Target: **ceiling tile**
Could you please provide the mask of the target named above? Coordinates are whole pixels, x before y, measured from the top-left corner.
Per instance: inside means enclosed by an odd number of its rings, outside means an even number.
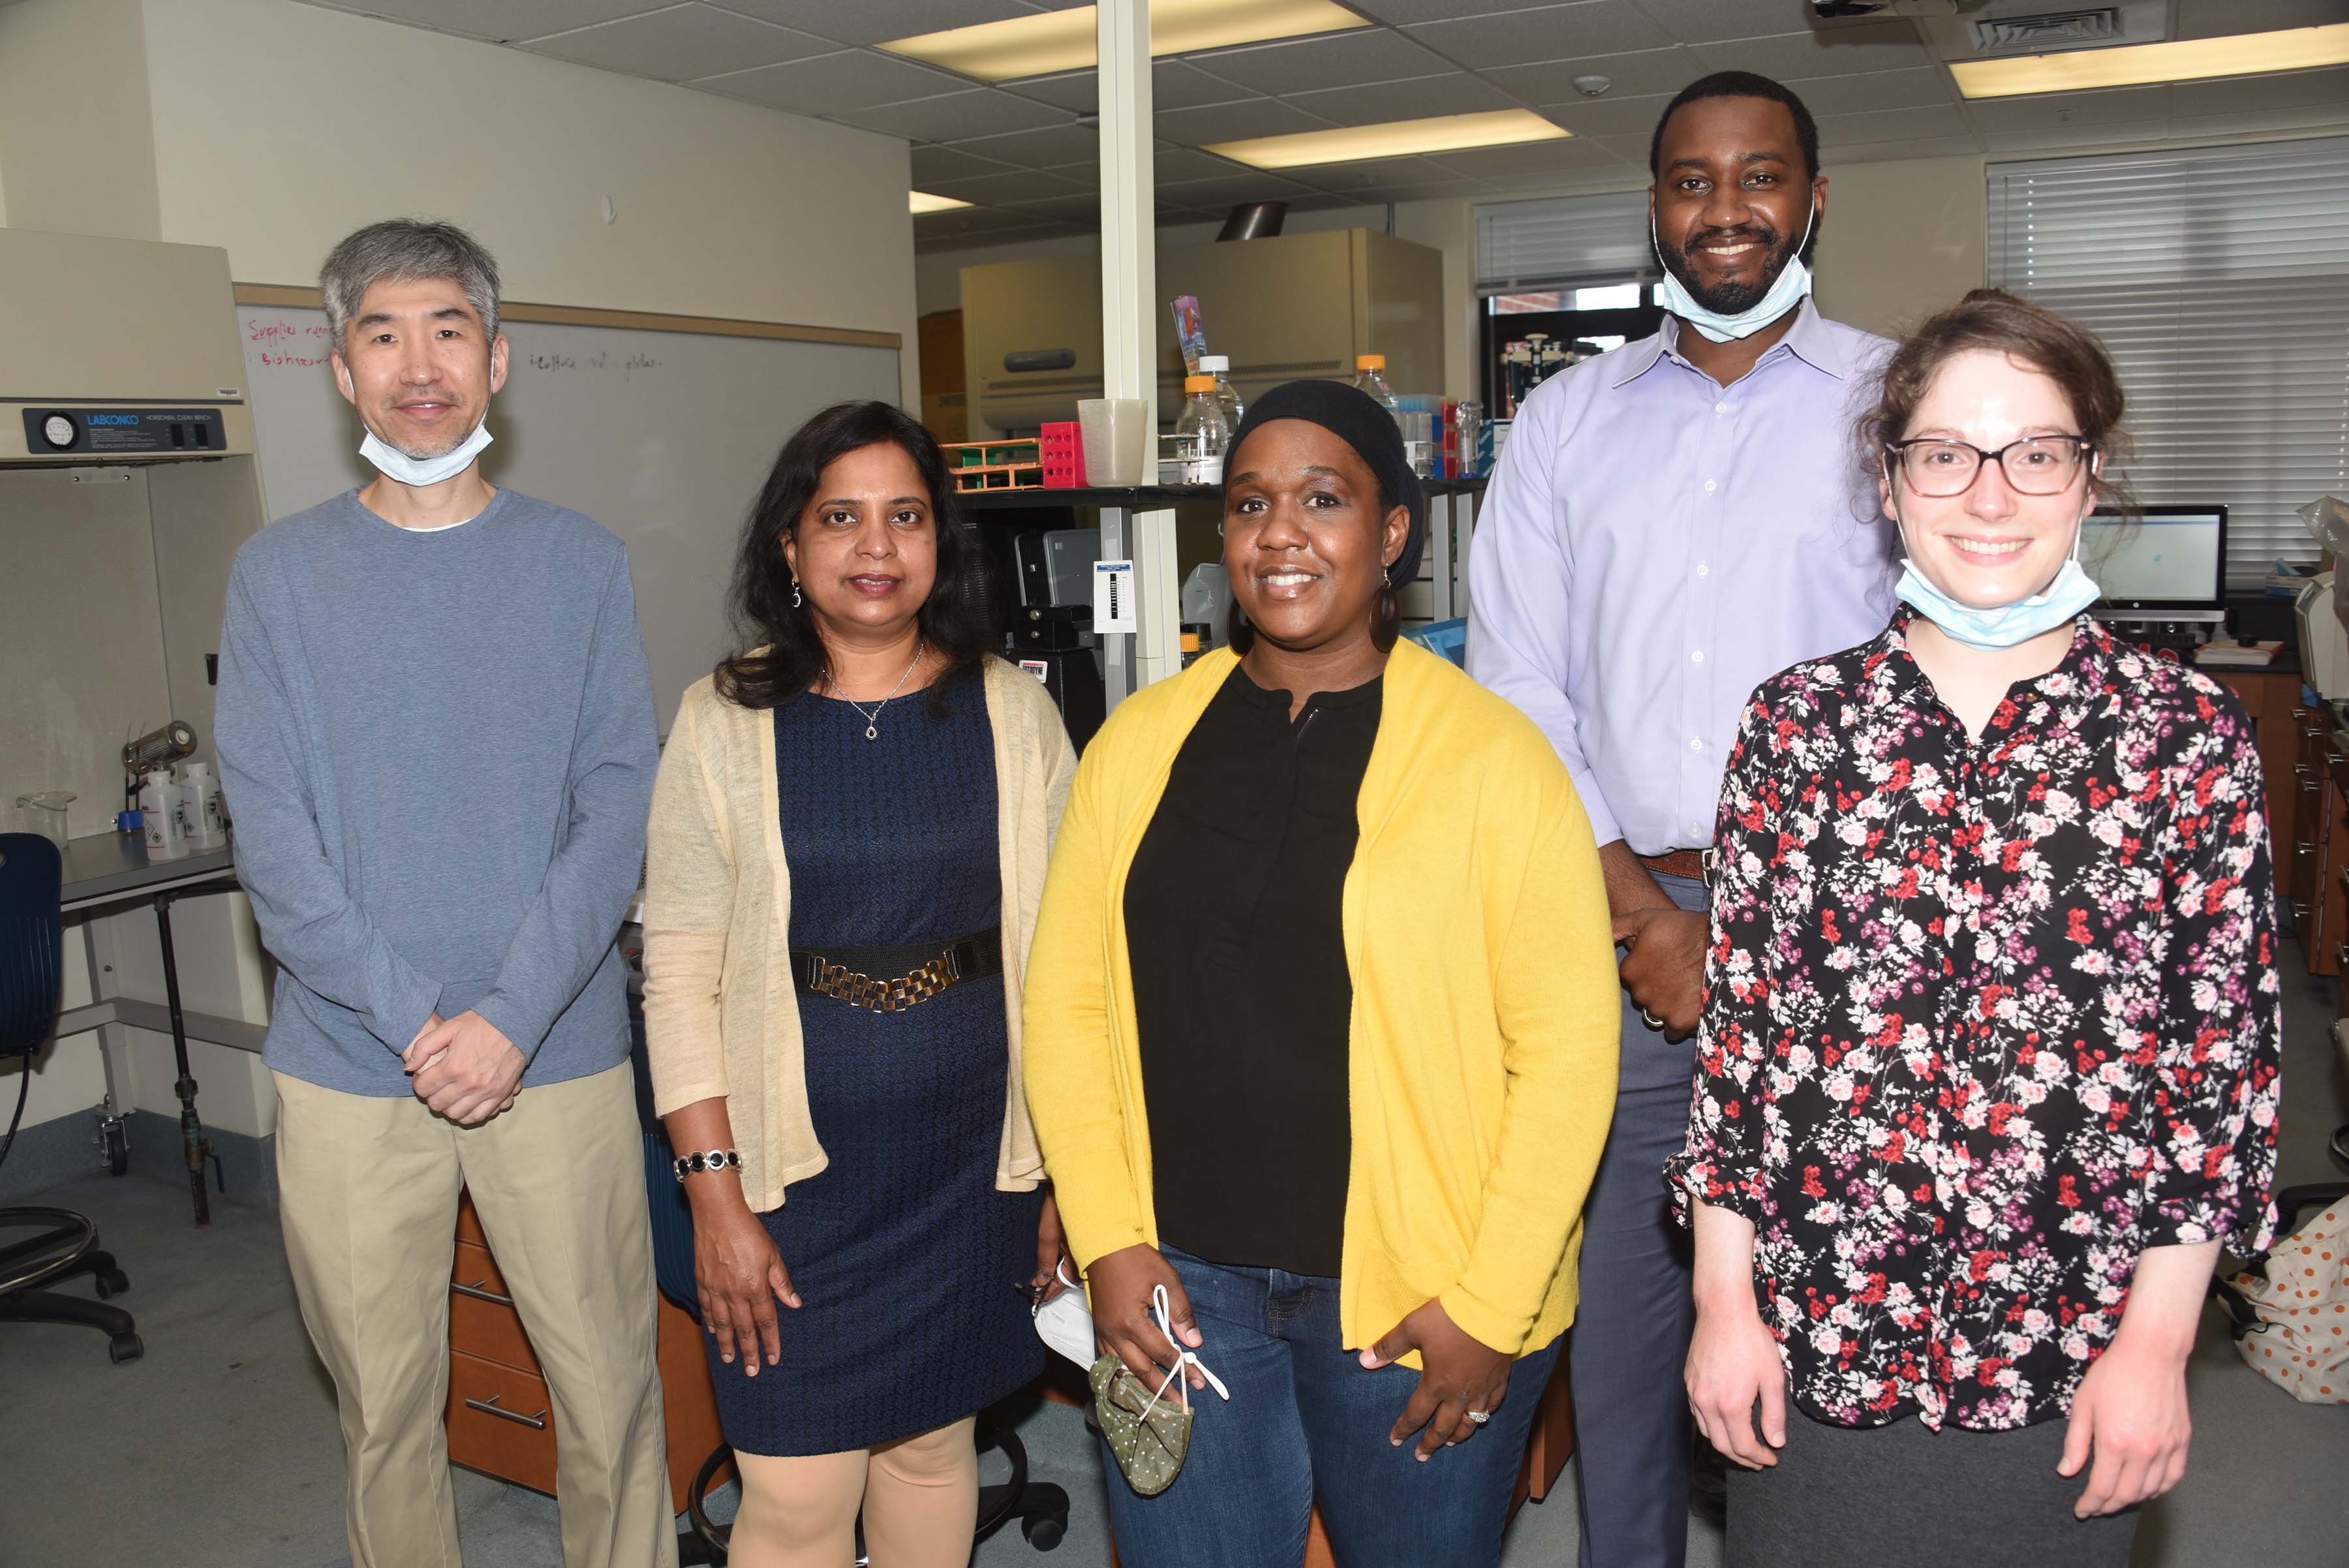
[[[1184,146],[1195,147],[1207,143],[1244,140],[1329,129],[1329,123],[1288,104],[1269,99],[1254,99],[1226,105],[1159,112],[1154,116],[1156,135]]]
[[[1448,63],[1393,30],[1375,27],[1185,57],[1189,64],[1212,76],[1265,93],[1280,95],[1433,75],[1448,69]]]
[[[2349,19],[2340,0],[2176,0],[2177,16],[2175,38],[2195,39],[2323,25]]]
[[[951,239],[968,234],[987,234],[1036,228],[1044,221],[1036,216],[1008,210],[970,209],[915,216],[913,223],[917,242]]]
[[[1100,186],[1100,173],[1098,161],[1093,161],[1051,166],[1044,171],[1074,185],[1097,192]]]
[[[1154,179],[1162,185],[1191,181],[1226,177],[1248,171],[1244,165],[1192,149],[1165,148],[1154,151]]]
[[[1589,138],[1636,167],[1643,174],[1647,171],[1652,131],[1645,133],[1635,133],[1595,135]]]
[[[828,40],[698,4],[689,4],[533,40],[523,47],[532,52],[620,73],[674,82],[830,53],[836,47]]]
[[[1578,135],[1638,135],[1643,145],[1671,99],[1672,94],[1659,93],[1646,96],[1626,97],[1610,96],[1594,99],[1580,99],[1544,106],[1541,111],[1545,117]]]
[[[922,188],[930,192],[988,207],[1089,194],[1080,184],[1038,171],[1016,170],[999,173],[926,184]]]
[[[1785,83],[1816,117],[1953,102],[1958,99],[1953,83],[1940,67],[1865,73],[1789,81]]]
[[[1857,145],[1837,150],[1832,164],[1842,165],[1977,154],[1984,150],[1971,135],[1898,140]],[[1824,243],[1833,244],[1832,236]]]
[[[1475,68],[1583,57],[1668,47],[1675,41],[1637,12],[1626,0],[1580,0],[1570,4],[1427,25],[1408,29],[1409,35],[1458,63]]]
[[[1240,202],[1265,201],[1296,201],[1313,192],[1315,189],[1262,171],[1245,174],[1233,174],[1206,180],[1164,183],[1158,188],[1160,196],[1203,211],[1217,211]]]
[[[947,141],[1069,122],[1062,112],[993,89],[975,89],[913,101],[827,111],[828,117],[864,129],[913,140]]]
[[[1178,60],[1154,63],[1152,87],[1154,110],[1193,108],[1256,97],[1252,90],[1219,79]],[[1092,113],[1098,109],[1097,75],[1091,70],[1002,84],[1006,90],[1075,111]]]
[[[2087,126],[2063,126],[2020,131],[1983,131],[1980,137],[1985,150],[1996,153],[2035,153],[2113,142],[2155,142],[2168,137],[2170,121],[2148,120]]]
[[[2302,105],[2237,110],[2211,116],[2174,116],[2168,123],[2171,136],[2186,137],[2250,131],[2292,130],[2349,127],[2349,113],[2338,105]]]
[[[1833,148],[1943,136],[1971,136],[1971,130],[1957,108],[1945,104],[1930,104],[1912,109],[1881,109],[1863,113],[1819,116],[1817,120],[1822,146]]]
[[[1006,171],[1006,165],[994,160],[946,146],[926,144],[912,148],[910,167],[913,183],[918,188],[926,188],[926,182],[958,179]]]
[[[1729,43],[1697,45],[1696,52],[1708,69],[1737,69],[1755,72],[1782,81],[1854,73],[1930,67],[1936,63],[1908,21],[1889,21],[1828,27]]]
[[[672,0],[357,0],[342,8],[395,22],[497,41],[527,39],[658,8]]]
[[[1674,94],[1706,73],[1706,68],[1689,49],[1674,47],[1584,57],[1574,61],[1494,67],[1480,74],[1524,102],[1539,105],[1591,103],[1573,85],[1574,77],[1592,74],[1608,76],[1611,84],[1603,97],[1611,99]]]
[[[1347,0],[1350,8],[1380,21],[1395,26],[1464,18],[1527,8],[1523,0]]]
[[[868,51],[852,50],[698,79],[689,84],[702,89],[760,103],[802,115],[831,115],[906,99],[964,92],[968,88],[963,78]]]
[[[1457,172],[1426,157],[1412,156],[1362,160],[1288,170],[1282,172],[1299,182],[1324,190],[1343,192],[1372,186],[1430,183],[1458,178]]]
[[[1378,186],[1359,192],[1351,199],[1367,203],[1393,203],[1449,199],[1487,197],[1495,193],[1494,188],[1482,181],[1457,178],[1451,180],[1420,183]]]
[[[1024,168],[1048,168],[1064,164],[1098,161],[1101,140],[1090,124],[1064,124],[956,142],[951,145],[966,151]]]
[[[1098,224],[1099,201],[1093,192],[1082,192],[1077,194],[1015,203],[1010,210],[1081,225],[1094,225]]]
[[[1462,174],[1479,179],[1506,175],[1580,170],[1597,167],[1621,168],[1621,159],[1596,140],[1577,138],[1565,140],[1462,151],[1433,155],[1435,162]]]
[[[1610,166],[1587,170],[1488,177],[1485,182],[1502,197],[1509,198],[1582,191],[1623,190],[1627,172],[1620,163]]]
[[[856,0],[853,5],[842,0],[710,0],[725,8],[852,45],[868,45],[1030,14],[1033,8],[1020,0]]]
[[[1504,109],[1513,107],[1513,100],[1506,94],[1472,75],[1455,72],[1446,76],[1299,93],[1287,97],[1284,100],[1338,125],[1352,126]]]
[[[2181,116],[2196,116],[2240,110],[2309,106],[2330,106],[2349,114],[2349,66],[2326,69],[2173,84],[2170,112]]]
[[[2172,88],[2165,84],[2144,87],[1971,101],[1965,109],[1974,125],[1982,131],[2031,131],[2071,126],[2082,127],[2135,121],[2158,121],[2168,118]]]
[[[1688,43],[1707,43],[1780,33],[1806,19],[1807,5],[1764,4],[1756,0],[1633,0],[1640,10],[1677,39]]]

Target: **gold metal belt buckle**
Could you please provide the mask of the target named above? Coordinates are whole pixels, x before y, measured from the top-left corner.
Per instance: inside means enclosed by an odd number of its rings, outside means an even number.
[[[910,1008],[944,992],[961,977],[950,949],[905,976],[882,981],[817,957],[810,961],[813,991],[875,1012],[892,1012]]]

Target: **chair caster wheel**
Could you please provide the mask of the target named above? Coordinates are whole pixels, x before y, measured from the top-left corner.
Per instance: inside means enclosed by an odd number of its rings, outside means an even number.
[[[143,1355],[143,1343],[137,1334],[126,1334],[110,1337],[109,1348],[110,1360],[117,1365],[138,1359]]]
[[[129,1166],[129,1155],[126,1129],[117,1122],[104,1128],[101,1137],[105,1168],[110,1176],[119,1177],[127,1173]]]
[[[1054,1550],[1062,1541],[1066,1528],[1066,1520],[1045,1517],[1023,1519],[1022,1532],[1027,1542],[1038,1551],[1046,1552]]]
[[[100,1300],[109,1299],[114,1295],[127,1291],[130,1285],[126,1273],[118,1269],[93,1276],[96,1292]]]

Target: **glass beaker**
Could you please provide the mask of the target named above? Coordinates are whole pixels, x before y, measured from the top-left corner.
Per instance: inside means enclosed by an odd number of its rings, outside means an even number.
[[[67,843],[67,805],[78,797],[72,792],[48,791],[18,796],[16,803],[28,830],[47,837],[63,852]]]

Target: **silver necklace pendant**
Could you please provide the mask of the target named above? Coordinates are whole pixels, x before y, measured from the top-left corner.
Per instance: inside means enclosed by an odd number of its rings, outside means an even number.
[[[869,742],[877,739],[877,727],[869,722],[864,732]]]

